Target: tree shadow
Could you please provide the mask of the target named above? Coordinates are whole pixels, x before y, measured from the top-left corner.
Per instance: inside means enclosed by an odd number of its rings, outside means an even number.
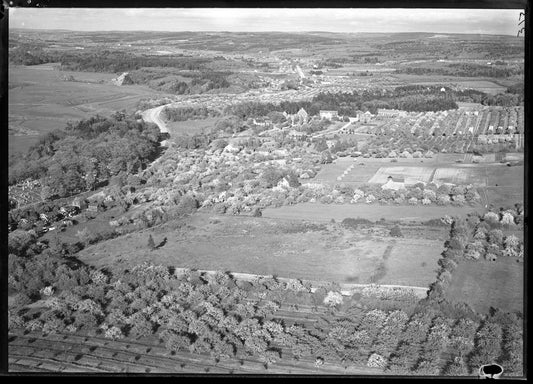
[[[157,249],[158,249],[164,246],[167,242],[167,237],[166,237],[154,248]]]

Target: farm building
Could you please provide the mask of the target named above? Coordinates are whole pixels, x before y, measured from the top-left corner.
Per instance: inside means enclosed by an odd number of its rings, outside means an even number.
[[[387,181],[384,185],[381,186],[382,190],[388,190],[386,189],[396,190],[405,189],[405,181],[403,177],[398,177],[388,176]]]
[[[79,213],[80,211],[78,207],[74,206],[68,206],[66,207],[61,207],[59,211],[61,214],[67,217],[70,217],[75,215]]]
[[[258,126],[262,126],[263,127],[272,125],[272,121],[268,119],[264,119],[260,118],[256,119],[254,117],[253,122],[254,124]]]
[[[304,124],[308,122],[309,116],[307,112],[306,112],[304,108],[300,108],[300,109],[297,114],[299,119],[299,125]]]
[[[399,116],[403,117],[407,116],[407,112],[394,109],[378,109],[377,115],[380,117],[389,117],[387,118],[399,117]]]
[[[367,123],[371,121],[374,116],[368,111],[367,111],[363,113],[361,112],[359,112],[357,116],[358,120],[362,123]]]
[[[325,118],[331,120],[333,117],[338,118],[338,111],[328,110],[320,110],[319,113],[319,115],[321,119]]]
[[[97,213],[99,209],[99,205],[97,204],[89,204],[87,209],[90,213],[91,212]]]

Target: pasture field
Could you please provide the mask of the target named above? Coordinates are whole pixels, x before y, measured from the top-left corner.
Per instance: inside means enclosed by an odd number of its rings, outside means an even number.
[[[483,92],[493,95],[500,93],[505,93],[506,87],[496,83],[488,80],[478,79],[471,79],[473,80],[457,81],[456,83],[459,87],[464,88],[469,88]]]
[[[472,261],[462,260],[452,275],[452,280],[447,289],[445,295],[451,302],[464,301],[471,305],[474,310],[481,313],[487,313],[491,307],[499,308],[505,311],[523,311],[524,284],[524,266],[523,262],[518,263],[516,258],[510,258],[500,257],[495,262],[491,262],[484,260]]]
[[[498,93],[505,93],[506,89],[506,86],[498,84],[490,79],[471,78],[463,77],[458,77],[443,75],[421,75],[399,74],[395,73],[393,76],[398,79],[411,85],[455,85],[464,88],[468,88],[484,92],[488,94],[494,95]],[[509,83],[510,86],[513,82],[512,80],[498,79],[498,83]],[[519,79],[514,82],[520,81]]]
[[[384,264],[384,269],[385,275],[378,282],[382,284],[391,284],[421,286],[428,286],[436,280],[437,263],[441,253],[444,249],[444,242],[436,240],[425,240],[419,239],[415,242],[410,239],[405,238],[396,240],[389,253]]]
[[[386,235],[377,236],[360,231],[354,232],[337,224],[316,224],[294,220],[279,220],[263,218],[221,216],[210,216],[203,214],[195,214],[185,227],[172,222],[153,229],[127,235],[91,246],[81,251],[77,256],[81,261],[94,266],[115,269],[129,268],[144,262],[186,268],[228,271],[313,280],[323,280],[341,283],[368,283],[379,282],[383,284],[395,281],[409,283],[409,279],[397,275],[395,268],[388,269],[388,255],[396,246],[397,240]],[[420,256],[412,267],[419,272],[413,279],[413,283],[428,285],[435,279],[434,270],[442,248],[443,240],[429,240],[417,238],[410,238],[404,242],[398,241],[400,249],[393,255],[411,250]],[[146,246],[150,233],[158,245],[162,240],[165,244],[152,251]],[[389,271],[387,278],[382,281],[384,268]],[[420,267],[424,260],[427,267]],[[397,255],[390,259],[395,263]]]
[[[214,128],[219,118],[205,118],[207,119],[196,120],[192,120],[173,122],[166,122],[166,125],[172,138],[185,135],[190,136],[203,132],[209,132],[213,128]]]
[[[359,217],[374,221],[384,218],[391,221],[414,222],[418,222],[436,218],[440,218],[446,215],[453,216],[466,216],[467,213],[479,210],[473,207],[437,206],[405,206],[370,204],[333,204],[311,203],[302,203],[296,205],[286,206],[278,208],[266,208],[263,212],[263,217],[285,219],[292,219],[311,220],[327,222],[333,219],[337,221],[341,221],[347,217]]]
[[[499,166],[487,167],[485,169],[487,180],[487,187],[484,188],[488,204],[493,204],[497,207],[503,206],[504,207],[513,205],[519,202],[524,202],[524,165],[508,167],[501,163]]]
[[[99,114],[106,115],[124,109],[129,112],[135,112],[137,104],[141,99],[158,96],[156,92],[145,86],[134,85],[124,86],[115,86],[109,81],[118,75],[107,73],[76,72],[53,70],[49,64],[40,66],[9,66],[9,152],[23,151],[36,142],[39,135],[65,126],[68,121],[76,121]],[[33,135],[15,136],[15,134],[26,132],[34,133]],[[72,76],[75,81],[66,81],[67,76]]]

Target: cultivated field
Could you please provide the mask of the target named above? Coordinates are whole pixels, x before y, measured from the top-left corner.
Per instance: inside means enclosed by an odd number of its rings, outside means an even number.
[[[351,169],[342,180],[342,182],[357,184],[361,184],[366,183],[379,168],[381,164],[377,163],[368,163],[363,159],[354,160],[354,158],[348,157],[336,159],[335,163],[323,165],[321,169],[317,174],[313,180],[313,182],[320,182],[334,185],[338,183],[337,177],[341,176],[349,167],[353,165]],[[364,165],[360,165],[360,163],[364,163]]]
[[[186,227],[176,228],[176,223],[169,223],[153,230],[147,230],[97,244],[81,251],[77,257],[84,262],[98,267],[127,268],[145,261],[153,263],[178,267],[240,272],[313,280],[335,281],[341,283],[372,283],[391,284],[399,282],[404,284],[428,286],[435,278],[435,270],[442,247],[442,240],[428,240],[417,238],[399,240],[389,237],[387,231],[377,236],[345,229],[339,225],[260,218],[221,216],[217,218],[197,213]],[[412,275],[411,282],[396,265],[404,252],[416,254],[414,258],[408,257],[410,268],[420,272]],[[148,250],[147,241],[150,233],[157,244],[166,238],[166,244],[153,251]]]
[[[467,167],[465,166],[458,167],[460,166],[454,167],[437,168],[431,181],[439,184],[446,183],[451,183],[460,185],[469,184],[473,184],[481,186],[486,186],[486,179],[483,173],[483,169],[476,166]]]
[[[371,183],[377,183],[382,184],[386,183],[389,176],[398,177],[403,177],[406,184],[415,184],[419,181],[427,183],[431,182],[432,176],[435,168],[429,167],[414,167],[394,166],[391,167],[381,167],[368,182]]]
[[[464,301],[471,305],[474,310],[483,313],[487,313],[491,306],[506,311],[523,311],[524,284],[524,265],[522,262],[518,263],[515,258],[510,258],[500,257],[495,262],[491,262],[483,260],[473,261],[462,260],[452,275],[452,279],[448,289],[446,291],[446,297],[453,302]]]
[[[114,86],[110,80],[118,75],[107,73],[71,72],[54,70],[52,65],[37,65],[35,66],[10,66],[9,71],[9,148],[10,152],[23,151],[36,142],[39,134],[48,132],[65,126],[68,121],[74,121],[100,114],[107,115],[123,109],[134,113],[139,100],[149,97],[157,97],[156,92],[148,87],[135,85],[123,86]],[[69,76],[74,77],[70,81],[66,80]]]
[[[44,335],[40,332],[34,332],[27,334],[9,334],[9,372],[73,373],[128,373],[147,374],[151,373],[212,374],[318,374],[381,375],[383,371],[375,368],[348,366],[327,362],[319,368],[314,366],[315,358],[302,357],[298,362],[291,358],[292,354],[290,348],[284,348],[283,354],[287,358],[270,365],[267,371],[262,362],[252,355],[241,360],[222,358],[217,362],[208,354],[194,354],[184,351],[170,353],[156,337],[136,339],[131,338],[118,340],[111,340],[91,335],[61,333]],[[305,322],[312,323],[326,309],[321,307],[319,313],[311,313],[303,305],[300,311],[290,310],[291,316],[285,320],[290,324],[297,318],[300,323]],[[283,318],[283,310],[279,310],[277,317]]]

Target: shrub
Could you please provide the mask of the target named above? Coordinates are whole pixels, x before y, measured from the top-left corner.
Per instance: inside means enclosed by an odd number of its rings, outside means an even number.
[[[497,260],[497,256],[495,254],[491,253],[487,253],[485,256],[485,259],[488,261],[495,261]]]
[[[463,250],[464,247],[462,242],[458,239],[456,238],[452,238],[449,242],[448,247],[454,250]]]
[[[513,235],[510,235],[505,238],[504,244],[506,248],[511,248],[515,249],[519,247],[520,243],[520,242],[517,236]]]
[[[390,236],[395,237],[403,237],[403,234],[399,226],[397,225],[395,225],[390,231]]]
[[[501,250],[499,245],[495,244],[489,244],[489,245],[486,250],[487,253],[492,253],[497,256],[500,256],[501,254]]]
[[[499,215],[493,212],[487,212],[483,217],[486,222],[490,224],[495,224],[499,222]]]
[[[423,197],[431,201],[435,201],[437,196],[435,192],[436,191],[434,191],[430,189],[424,189],[423,193]]]
[[[453,198],[453,205],[459,206],[463,206],[465,203],[465,199],[463,195],[454,195]]]
[[[367,196],[365,201],[366,201],[367,204],[369,204],[373,203],[376,199],[377,198],[373,195],[371,194]]]
[[[509,212],[504,212],[502,216],[501,223],[505,225],[509,225],[514,224],[514,216]]]
[[[438,205],[447,205],[449,202],[450,204],[450,199],[449,195],[441,194],[439,194],[436,201]]]
[[[23,318],[19,315],[8,310],[8,329],[11,331],[15,330],[15,329],[24,327],[25,324]]]
[[[120,328],[116,326],[112,326],[112,327],[106,329],[105,332],[104,336],[105,338],[109,338],[115,340],[120,339],[124,337]]]
[[[422,204],[425,205],[429,205],[433,202],[431,200],[427,198],[423,198],[422,200]]]
[[[369,358],[367,364],[368,367],[384,368],[387,364],[387,363],[386,359],[382,356],[376,353],[373,353]]]
[[[324,299],[323,303],[327,305],[327,306],[334,307],[343,303],[343,298],[340,292],[337,292],[329,291]]]
[[[180,214],[190,214],[197,210],[199,206],[198,201],[194,198],[188,195],[184,195],[180,200],[177,206],[177,208]]]
[[[481,254],[477,251],[473,250],[470,250],[466,252],[464,256],[465,256],[466,259],[473,260],[477,260],[480,258]]]
[[[487,238],[487,232],[484,228],[480,227],[478,227],[474,235],[474,239],[481,240],[486,240]]]
[[[502,231],[499,229],[492,229],[488,234],[488,240],[491,244],[502,245],[503,243],[504,236]]]

